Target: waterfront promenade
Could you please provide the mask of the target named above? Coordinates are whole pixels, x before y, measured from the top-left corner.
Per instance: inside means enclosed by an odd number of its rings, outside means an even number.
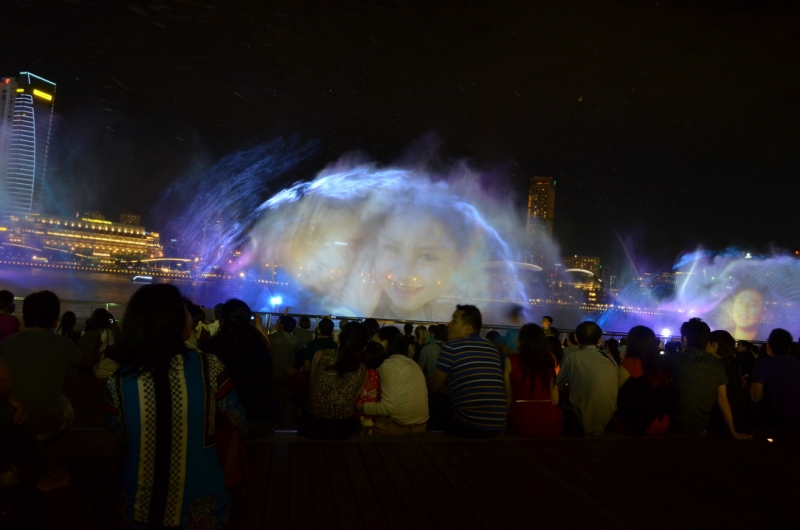
[[[544,525],[561,528],[629,528],[726,527],[797,528],[800,523],[796,502],[800,474],[799,435],[776,436],[773,441],[737,442],[721,436],[693,437],[633,438],[610,434],[588,438],[529,441],[506,434],[490,441],[467,441],[432,433],[399,439],[356,437],[346,442],[325,442],[303,439],[290,432],[278,432],[273,436],[247,444],[252,476],[228,526],[235,529],[280,528],[529,528]],[[114,437],[105,429],[101,386],[74,379],[67,389],[77,408],[76,426],[51,445],[59,460],[75,476],[74,486],[44,496],[40,508],[42,528],[84,529],[108,527],[107,517],[118,497],[113,485],[118,448]],[[292,430],[291,406],[279,386],[282,405],[281,431]]]

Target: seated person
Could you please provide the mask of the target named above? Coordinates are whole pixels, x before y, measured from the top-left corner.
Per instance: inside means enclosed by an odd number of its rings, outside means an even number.
[[[422,370],[425,377],[428,382],[432,379],[441,349],[447,339],[447,327],[441,323],[433,327],[433,333],[434,341],[422,348],[419,358],[417,361]]]
[[[436,428],[442,428],[449,435],[472,438],[489,438],[497,435],[505,428],[507,409],[500,355],[494,344],[479,335],[482,325],[482,315],[477,307],[470,305],[457,305],[448,327],[448,342],[442,347],[433,377],[429,385],[430,412]],[[442,391],[447,389],[451,392],[448,397]]]
[[[377,417],[373,430],[374,434],[392,435],[415,434],[425,432],[428,418],[428,398],[425,378],[418,364],[407,355],[408,348],[407,337],[398,334],[390,342],[382,340],[377,332],[372,339],[375,343],[379,343],[385,351],[385,357],[378,369],[380,377],[380,399],[376,402],[357,403],[357,410]]]
[[[311,364],[310,383],[310,390],[304,411],[297,418],[297,433],[302,436],[320,439],[347,439],[353,436],[359,422],[354,415],[356,399],[361,393],[367,381],[367,368],[362,362],[361,355],[368,341],[367,330],[363,324],[351,322],[340,332],[339,349],[328,349],[317,351]]]
[[[776,427],[796,429],[800,429],[800,360],[790,354],[793,343],[792,338],[788,331],[779,328],[772,330],[768,338],[767,347],[767,357],[758,359],[754,364],[752,385],[750,389],[751,400],[757,403],[765,400],[771,425]]]
[[[227,368],[248,419],[247,437],[257,437],[273,432],[276,426],[277,406],[272,390],[272,355],[266,339],[251,322],[252,311],[244,301],[234,298],[226,301],[220,312],[220,329],[215,336],[199,344],[200,351],[217,356]]]
[[[673,390],[667,366],[660,352],[659,341],[652,329],[642,326],[636,326],[629,331],[626,356],[619,369],[618,383],[619,391],[617,401],[617,410],[612,420],[612,425],[619,433],[652,436],[664,434],[668,431],[670,424],[670,414],[674,407]]]
[[[602,330],[595,322],[584,321],[575,329],[575,337],[578,348],[564,357],[556,382],[561,391],[569,391],[568,403],[580,418],[585,434],[601,434],[605,429],[616,409],[618,386],[618,368],[617,363],[599,350],[598,345],[602,338]]]
[[[68,371],[78,365],[80,353],[76,345],[66,337],[54,333],[60,314],[60,299],[51,291],[40,291],[27,296],[23,302],[23,319],[26,329],[0,342],[0,359],[5,360],[15,385],[10,397],[22,402],[28,417],[27,423],[32,432],[41,440],[49,439],[73,423],[74,413],[69,400],[61,393]]]
[[[681,325],[682,347],[683,351],[675,353],[665,357],[677,390],[678,402],[675,420],[677,431],[689,434],[705,434],[715,405],[718,404],[731,436],[737,439],[747,440],[752,438],[750,434],[738,433],[735,428],[727,396],[728,381],[724,366],[720,359],[705,352],[711,334],[709,326],[698,318],[693,318]]]
[[[518,354],[506,357],[504,364],[504,377],[508,409],[508,419],[509,429],[512,433],[529,438],[556,438],[561,436],[563,428],[563,414],[557,406],[559,397],[555,382],[556,374],[556,360],[548,348],[548,343],[543,329],[535,324],[525,324],[519,331],[517,348]]]
[[[333,340],[334,324],[329,318],[322,318],[319,322],[317,329],[317,333],[318,337],[308,342],[304,351],[303,362],[301,369],[297,370],[294,366],[287,367],[285,371],[290,389],[295,394],[301,396],[307,395],[309,390],[309,377],[312,361],[317,351],[333,349],[334,350],[338,349],[338,344]]]

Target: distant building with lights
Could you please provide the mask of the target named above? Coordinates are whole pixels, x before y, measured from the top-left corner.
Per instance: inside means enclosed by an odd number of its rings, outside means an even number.
[[[29,72],[21,72],[18,77],[0,78],[0,220],[8,220],[10,216],[23,216],[41,211],[44,194],[55,96],[56,84]]]
[[[50,216],[38,214],[29,214],[21,217],[12,215],[8,221],[0,224],[0,247],[5,258],[13,260],[25,260],[33,258],[40,261],[48,261],[94,263],[110,265],[122,261],[134,261],[164,257],[158,233],[148,232],[143,228],[105,220],[85,217],[75,218]]]
[[[545,262],[545,235],[548,240],[552,239],[553,232],[556,182],[550,177],[532,177],[529,181],[529,186],[526,213],[526,231],[527,247],[523,262],[536,265],[547,269],[549,268]]]
[[[120,223],[125,225],[138,226],[142,226],[142,218],[140,215],[124,213],[120,215]]]
[[[600,278],[602,266],[600,262],[600,258],[592,256],[573,255],[573,256],[563,258],[565,269],[581,269],[586,270]]]

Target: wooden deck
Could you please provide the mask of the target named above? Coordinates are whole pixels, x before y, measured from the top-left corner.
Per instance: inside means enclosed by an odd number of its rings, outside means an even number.
[[[504,434],[492,441],[467,441],[432,433],[402,438],[355,437],[345,442],[312,441],[284,432],[248,444],[252,476],[228,526],[235,529],[324,528],[504,528],[559,527],[626,528],[723,527],[800,528],[797,496],[800,491],[800,435],[775,436],[774,441],[739,442],[719,437],[668,437],[653,439],[631,438],[614,435],[547,441],[530,441]],[[75,428],[49,445],[60,463],[74,475],[74,486],[41,497],[38,509],[40,528],[65,529],[107,528],[117,497],[116,479],[117,443],[97,422],[105,420],[97,398],[100,388],[81,385],[70,393],[79,412]],[[282,401],[282,409],[288,414],[292,406]]]

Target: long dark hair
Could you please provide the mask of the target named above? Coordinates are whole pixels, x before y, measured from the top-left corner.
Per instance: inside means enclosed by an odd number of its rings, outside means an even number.
[[[635,326],[629,331],[627,345],[626,358],[637,358],[641,360],[645,377],[651,378],[659,377],[667,374],[667,367],[665,362],[660,353],[659,340],[656,336],[653,330],[645,326]]]
[[[84,331],[88,331],[101,330],[110,328],[112,316],[106,309],[99,308],[94,310],[90,318],[85,327]]]
[[[337,362],[333,365],[328,367],[329,370],[336,370],[339,376],[342,377],[348,373],[356,372],[362,363],[362,358],[369,338],[367,327],[358,322],[350,322],[341,331],[339,335],[339,348],[337,356]]]
[[[521,327],[519,333],[519,361],[523,375],[522,379],[523,387],[527,379],[532,387],[538,378],[543,382],[549,384],[555,376],[555,360],[550,352],[544,330],[536,324],[528,323]]]
[[[117,352],[122,374],[151,372],[155,375],[162,375],[167,373],[172,357],[186,352],[183,335],[186,321],[186,309],[179,288],[169,284],[143,285],[131,298],[126,308]]]
[[[716,330],[711,332],[709,340],[709,344],[714,343],[718,344],[717,354],[721,359],[726,360],[736,356],[736,351],[735,340],[730,333],[724,330]]]
[[[252,310],[243,300],[233,298],[226,301],[222,306],[220,313],[222,325],[217,336],[212,339],[225,355],[235,355],[238,350],[256,351],[260,349],[269,348],[265,338],[251,323]]]
[[[66,311],[62,317],[60,325],[60,334],[72,340],[74,335],[74,330],[77,320],[75,313],[71,311]]]

